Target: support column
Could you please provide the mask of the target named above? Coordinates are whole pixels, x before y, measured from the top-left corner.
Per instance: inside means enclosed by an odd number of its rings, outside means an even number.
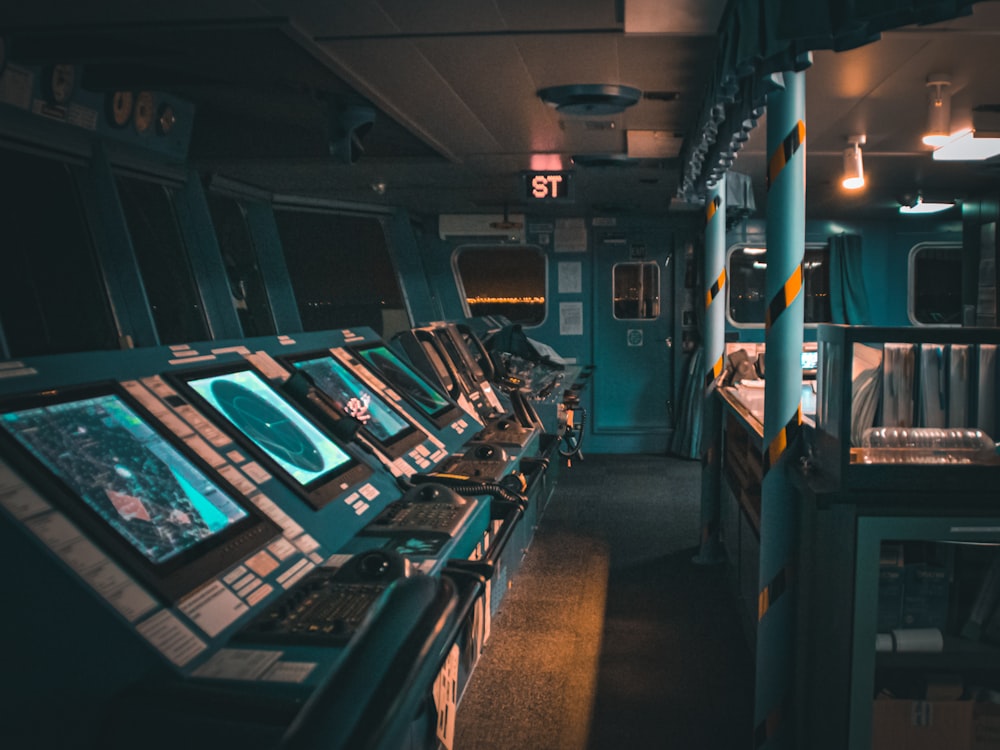
[[[767,96],[768,191],[766,219],[767,247],[766,297],[768,304],[765,318],[766,368],[763,449],[763,468],[756,665],[755,748],[795,748],[794,696],[797,515],[796,497],[786,472],[794,451],[789,450],[802,431],[800,354],[803,341],[802,265],[805,237],[805,72],[780,74],[784,85]]]
[[[726,243],[726,179],[724,174],[719,182],[709,188],[707,195],[704,258],[705,309],[703,350],[706,369],[700,453],[702,462],[701,489],[701,534],[699,554],[695,557],[695,563],[710,564],[721,562],[723,557],[719,542],[721,487],[722,410],[720,402],[714,393],[714,381],[722,372],[724,360],[726,285],[725,257]]]

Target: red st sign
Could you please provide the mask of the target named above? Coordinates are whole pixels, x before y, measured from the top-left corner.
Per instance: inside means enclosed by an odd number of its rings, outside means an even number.
[[[570,200],[570,173],[564,172],[553,172],[539,173],[528,172],[525,179],[527,198],[534,200]]]

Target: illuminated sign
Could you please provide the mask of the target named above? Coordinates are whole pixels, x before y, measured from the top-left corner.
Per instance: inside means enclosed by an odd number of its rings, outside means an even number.
[[[573,172],[524,172],[525,197],[530,201],[573,201],[572,181]]]

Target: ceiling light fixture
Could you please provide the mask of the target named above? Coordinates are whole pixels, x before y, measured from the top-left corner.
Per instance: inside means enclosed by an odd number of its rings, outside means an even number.
[[[842,185],[845,189],[854,190],[864,187],[865,183],[862,155],[860,146],[866,143],[866,135],[853,135],[848,138],[848,147],[844,150],[843,167],[844,171]]]
[[[929,93],[928,100],[928,112],[927,129],[922,139],[924,144],[936,147],[940,147],[950,139],[951,111],[951,93],[947,89],[951,83],[951,77],[945,74],[932,74],[927,77],[926,84]]]
[[[604,84],[578,84],[574,85],[555,86],[542,89],[537,92],[542,101],[553,107],[562,114],[582,116],[598,116],[619,114],[639,101],[642,95],[641,90],[628,86]]]
[[[953,208],[955,204],[954,202],[928,202],[923,200],[922,193],[918,193],[913,202],[900,204],[899,213],[906,215],[931,214],[941,212]]]

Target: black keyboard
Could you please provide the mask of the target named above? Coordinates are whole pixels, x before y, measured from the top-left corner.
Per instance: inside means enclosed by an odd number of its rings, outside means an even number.
[[[346,644],[357,630],[368,611],[390,583],[350,583],[334,580],[334,573],[325,571],[307,577],[303,583],[248,624],[239,635],[241,640],[294,645],[338,646]]]
[[[470,506],[466,505],[457,506],[450,503],[440,503],[420,501],[397,501],[387,506],[366,529],[366,533],[379,532],[424,531],[439,532],[452,536],[461,526],[470,510]]]

